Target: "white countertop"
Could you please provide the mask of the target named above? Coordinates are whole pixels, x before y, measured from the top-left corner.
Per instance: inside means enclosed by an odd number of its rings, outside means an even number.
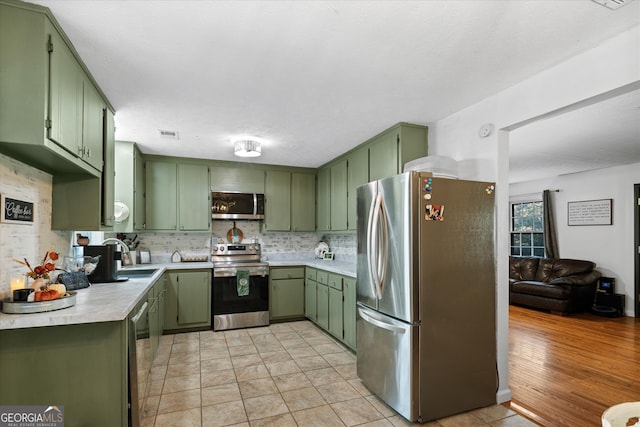
[[[329,261],[318,259],[311,259],[307,258],[297,259],[293,258],[281,259],[270,259],[267,261],[270,267],[289,266],[305,266],[320,269],[350,277],[356,278],[356,263],[354,262],[341,261],[333,260]]]
[[[77,290],[76,302],[74,306],[60,310],[39,313],[21,314],[10,314],[0,313],[0,329],[15,329],[101,322],[125,320],[137,303],[143,299],[147,292],[166,270],[213,268],[212,262],[190,262],[188,263],[158,264],[142,264],[123,268],[123,270],[146,269],[156,268],[157,270],[152,276],[139,278],[133,277],[123,282],[102,283],[92,284],[87,288]]]
[[[7,329],[15,329],[113,321],[121,321],[127,318],[136,305],[143,299],[147,292],[166,270],[199,269],[211,269],[214,265],[210,262],[189,262],[184,263],[142,264],[123,268],[123,270],[148,269],[158,269],[153,275],[148,277],[137,277],[133,276],[128,280],[123,282],[103,283],[93,284],[88,288],[77,290],[76,302],[74,306],[60,310],[41,313],[19,314],[7,314],[0,312],[0,330]],[[286,266],[305,266],[324,270],[351,277],[356,277],[356,263],[344,261],[328,261],[317,259],[301,258],[297,259],[292,257],[280,258],[274,257],[267,261],[271,267]]]

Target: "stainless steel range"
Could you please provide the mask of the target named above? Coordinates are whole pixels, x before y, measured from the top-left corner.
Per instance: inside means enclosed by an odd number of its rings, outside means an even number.
[[[211,245],[211,259],[213,263],[212,300],[212,323],[214,331],[259,326],[269,325],[269,291],[268,278],[269,268],[268,263],[260,261],[261,255],[260,245],[256,243],[246,244],[228,244],[224,243]]]

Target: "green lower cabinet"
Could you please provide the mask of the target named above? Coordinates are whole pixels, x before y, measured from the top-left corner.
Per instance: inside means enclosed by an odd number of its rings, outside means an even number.
[[[337,338],[343,341],[343,294],[342,290],[329,287],[328,315],[329,319],[329,323],[328,328],[329,332]]]
[[[356,347],[356,279],[345,277],[343,279],[343,323],[344,335],[343,340],[345,344],[355,351]]]
[[[165,329],[172,330],[199,328],[211,326],[211,270],[178,270],[168,272],[167,291],[165,301]]]
[[[270,320],[279,320],[301,318],[305,317],[305,297],[304,274],[304,267],[274,267],[270,269],[269,284]]]
[[[317,325],[338,339],[352,350],[356,350],[356,278],[307,267],[305,277],[305,316]]]
[[[317,322],[317,282],[306,277],[305,282],[305,317],[314,322]]]
[[[127,320],[110,322],[5,330],[0,330],[0,402],[4,405],[55,405],[64,407],[66,427],[85,426],[107,427],[127,425],[128,407]]]
[[[329,321],[329,290],[328,286],[320,283],[318,283],[317,288],[317,324],[324,329],[328,331]]]

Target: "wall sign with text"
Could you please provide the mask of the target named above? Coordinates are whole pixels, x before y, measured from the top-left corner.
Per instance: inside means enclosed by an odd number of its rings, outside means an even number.
[[[8,197],[3,194],[0,196],[1,202],[0,209],[0,221],[4,223],[25,224],[32,224],[34,220],[34,203]]]
[[[612,199],[602,199],[600,200],[580,201],[572,202],[568,202],[568,225],[571,226],[596,225],[612,225]]]

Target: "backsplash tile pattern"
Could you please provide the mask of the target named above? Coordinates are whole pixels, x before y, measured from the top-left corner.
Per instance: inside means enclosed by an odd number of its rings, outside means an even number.
[[[52,176],[7,156],[0,154],[0,193],[10,197],[34,203],[34,223],[20,224],[0,223],[0,300],[5,299],[10,293],[9,281],[12,276],[23,275],[27,268],[12,261],[13,258],[20,259],[26,258],[31,262],[37,263],[51,246],[62,255],[68,254],[71,231],[51,231],[52,183]]]
[[[347,234],[323,235],[311,232],[306,233],[273,232],[265,233],[261,232],[262,221],[236,221],[236,227],[241,230],[244,238],[243,243],[257,241],[261,243],[263,255],[267,257],[274,254],[298,254],[303,257],[312,255],[317,244],[322,237],[328,243],[338,259],[353,258],[356,254],[356,234]],[[216,238],[227,241],[227,233],[233,226],[233,221],[222,221],[216,220],[213,224],[211,233],[205,232],[195,233],[173,232],[150,232],[130,233],[126,235],[133,237],[136,233],[140,242],[138,249],[144,248],[150,250],[153,262],[168,262],[172,253],[177,249],[184,255],[205,255],[210,253],[209,242],[212,235]]]

